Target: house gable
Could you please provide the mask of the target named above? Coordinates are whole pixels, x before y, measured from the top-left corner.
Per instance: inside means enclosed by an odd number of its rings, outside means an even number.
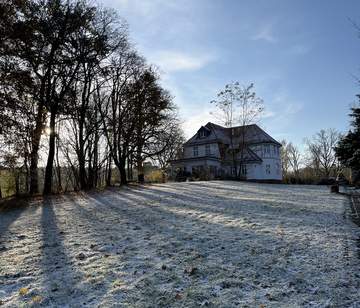
[[[205,126],[201,126],[201,128],[197,131],[195,135],[188,140],[184,145],[185,146],[189,146],[193,145],[211,143],[216,142],[217,138],[216,135],[212,129],[206,125]]]

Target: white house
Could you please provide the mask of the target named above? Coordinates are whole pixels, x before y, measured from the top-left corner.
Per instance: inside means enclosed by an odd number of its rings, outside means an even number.
[[[209,122],[198,130],[196,134],[185,143],[183,147],[183,154],[181,158],[171,161],[171,173],[174,176],[181,171],[194,175],[205,174],[210,178],[218,178],[234,177],[240,175],[248,180],[261,181],[282,181],[282,176],[280,150],[281,144],[264,131],[256,124],[227,128]]]

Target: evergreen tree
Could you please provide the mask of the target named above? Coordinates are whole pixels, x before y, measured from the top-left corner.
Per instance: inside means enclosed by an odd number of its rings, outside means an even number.
[[[344,166],[349,167],[353,170],[360,170],[360,107],[352,107],[350,116],[352,119],[351,123],[352,127],[349,131],[339,142],[335,149],[336,154],[339,160]],[[356,95],[360,99],[360,95]]]

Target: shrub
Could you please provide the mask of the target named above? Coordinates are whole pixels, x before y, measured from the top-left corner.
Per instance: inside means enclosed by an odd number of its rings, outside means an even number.
[[[162,183],[166,182],[166,177],[162,171],[160,170],[153,170],[146,175],[146,180],[147,182],[156,183]]]

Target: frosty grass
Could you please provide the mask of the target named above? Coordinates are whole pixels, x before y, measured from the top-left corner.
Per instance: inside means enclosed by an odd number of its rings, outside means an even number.
[[[208,182],[174,183],[109,190],[99,193],[72,194],[31,202],[30,206],[0,213],[0,305],[11,307],[27,306],[66,307],[96,306],[103,307],[196,307],[200,306],[229,307],[360,307],[359,228],[348,219],[349,201],[346,196],[330,194],[327,187],[274,185],[213,181]]]

